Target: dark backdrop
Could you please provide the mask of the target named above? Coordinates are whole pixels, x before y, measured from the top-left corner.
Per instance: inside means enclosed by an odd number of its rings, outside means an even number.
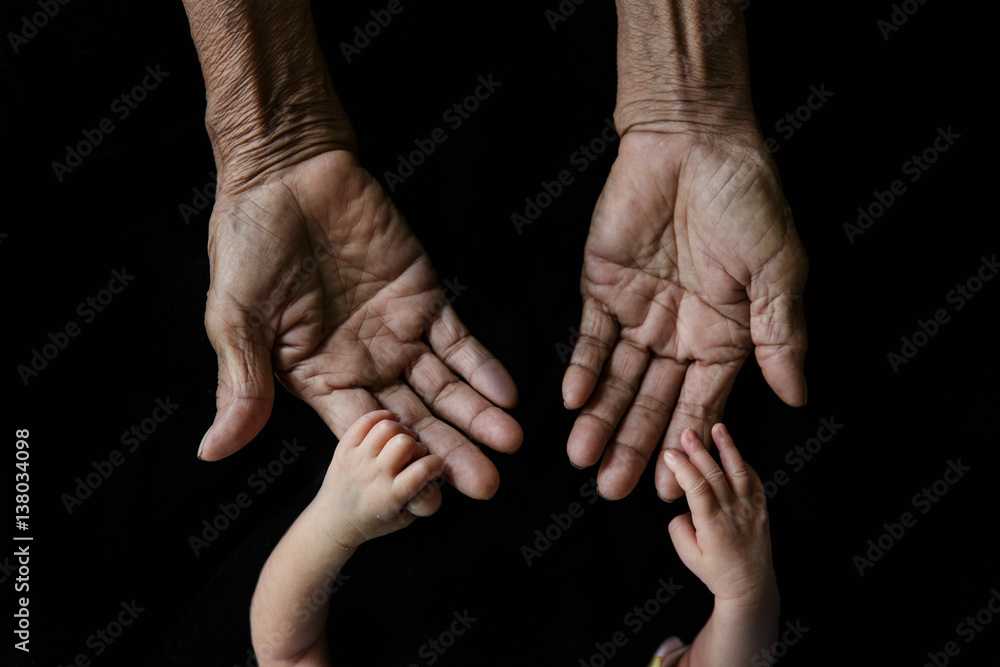
[[[4,524],[30,542],[31,657],[11,649],[17,541],[1,550],[5,651],[24,665],[145,665],[248,665],[248,603],[257,573],[270,548],[320,480],[336,441],[311,410],[279,389],[272,420],[250,446],[222,463],[197,462],[195,450],[213,415],[217,364],[203,327],[208,215],[193,191],[212,183],[213,158],[203,125],[204,88],[181,3],[65,3],[34,33],[24,23],[43,3],[6,1],[2,22],[4,212],[0,240],[4,303]],[[1000,643],[1000,622],[971,631],[963,619],[984,609],[1000,582],[996,564],[996,316],[1000,281],[987,282],[964,303],[950,293],[997,253],[992,128],[976,110],[994,111],[995,73],[986,67],[992,17],[939,0],[927,2],[885,39],[877,23],[894,13],[890,2],[814,3],[768,0],[747,6],[755,105],[765,133],[778,143],[777,162],[812,267],[807,292],[809,406],[792,410],[772,395],[751,359],[738,377],[725,417],[749,461],[770,481],[774,551],[786,622],[809,629],[782,653],[781,664],[924,664],[955,641],[957,665],[984,665]],[[593,503],[585,485],[597,471],[570,468],[564,446],[574,416],[561,408],[562,351],[579,319],[578,278],[590,214],[614,155],[607,150],[530,226],[517,232],[509,217],[570,163],[571,153],[599,134],[615,103],[615,17],[612,2],[589,0],[553,31],[544,12],[559,5],[555,0],[533,4],[412,2],[348,64],[339,46],[385,2],[319,3],[317,23],[334,79],[359,134],[362,162],[379,177],[442,122],[442,112],[471,93],[480,74],[503,83],[393,195],[442,275],[466,286],[454,306],[474,333],[504,362],[520,386],[524,447],[514,456],[490,454],[502,474],[501,492],[490,502],[473,502],[447,488],[440,515],[365,546],[348,566],[333,605],[334,653],[342,664],[431,665],[602,665],[599,647],[621,630],[628,641],[606,664],[644,665],[662,638],[675,632],[689,641],[710,613],[711,596],[673,553],[665,525],[685,504],[666,505],[655,497],[650,469],[626,501]],[[19,532],[14,526],[15,429],[30,430],[30,528]],[[71,172],[56,174],[52,165],[107,116],[115,127]],[[72,321],[80,329],[27,385],[17,370]],[[197,554],[189,541],[242,492],[253,501]],[[932,144],[940,129],[961,135],[915,182],[903,164]],[[898,178],[907,189],[859,236],[844,231]],[[896,370],[888,358],[941,308],[948,319]],[[111,101],[142,81],[147,66],[167,74],[126,117]],[[808,101],[813,86],[833,93],[791,136],[781,119]],[[466,611],[476,621],[441,657],[426,645]],[[77,308],[107,286],[115,270],[135,277],[99,313]],[[176,406],[144,441],[122,443],[122,433],[156,415],[157,399]],[[959,462],[970,469],[931,502],[913,498]],[[270,482],[255,474],[292,442],[305,449]],[[672,580],[677,594],[645,620],[627,615]],[[817,434],[825,419],[843,426],[808,460],[794,452]],[[575,501],[586,509],[566,530],[551,525]],[[880,539],[885,550],[860,574],[855,560]],[[906,511],[915,518],[900,537],[883,535]],[[522,545],[546,549],[527,565]],[[76,490],[97,469],[98,488]],[[67,508],[68,494],[90,495]],[[555,541],[534,543],[546,528]]]

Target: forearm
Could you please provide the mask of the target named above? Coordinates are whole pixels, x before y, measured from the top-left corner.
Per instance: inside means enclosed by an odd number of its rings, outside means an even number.
[[[253,647],[262,666],[293,665],[315,667],[328,664],[325,630],[331,596],[339,572],[356,549],[337,540],[323,509],[317,507],[315,501],[297,519],[275,548],[262,570],[251,604],[251,626]]]
[[[272,171],[328,150],[354,147],[354,133],[336,95],[315,32],[308,0],[184,0],[193,39],[199,55],[207,91],[206,123],[215,155],[221,183],[241,187]]]
[[[773,643],[777,635],[780,606],[778,593],[776,589],[754,604],[747,604],[717,600],[711,617],[678,663],[678,667],[725,667],[751,664],[752,658]]]
[[[756,127],[750,96],[746,35],[742,11],[744,0],[616,0],[618,19],[618,88],[615,121],[620,136],[632,129],[664,131],[713,131],[752,130]]]

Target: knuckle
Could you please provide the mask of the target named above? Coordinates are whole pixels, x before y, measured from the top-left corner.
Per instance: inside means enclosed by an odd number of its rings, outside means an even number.
[[[723,472],[717,468],[714,468],[705,473],[704,474],[705,479],[713,486],[720,484],[726,481],[725,476]]]
[[[675,405],[662,400],[655,396],[648,394],[638,393],[633,402],[633,407],[653,413],[663,415],[667,415],[672,414]]]
[[[765,519],[767,516],[767,502],[766,493],[762,490],[760,491],[756,491],[750,495],[750,502]]]
[[[461,391],[463,384],[458,378],[453,378],[445,383],[434,395],[431,402],[434,409],[439,409],[442,403],[446,403],[454,396]]]
[[[702,496],[711,495],[711,488],[709,482],[703,477],[700,476],[692,482],[688,491],[689,494],[696,496]]]
[[[631,465],[636,464],[642,468],[647,464],[651,454],[649,450],[640,443],[627,439],[617,438],[612,441],[610,447],[613,452],[615,457],[626,462],[626,464]]]
[[[585,408],[581,413],[581,417],[589,417],[599,422],[601,430],[605,432],[604,440],[606,441],[613,433],[617,424],[610,419],[608,415],[604,414],[605,410],[601,409],[604,406],[596,406],[591,409]]]
[[[710,425],[721,421],[721,414],[712,410],[707,406],[688,401],[678,400],[675,407],[675,415],[679,415],[687,417],[696,422],[700,422],[701,432],[699,435],[703,442],[711,443],[711,438],[706,438],[705,425]]]
[[[389,418],[385,418],[376,423],[372,429],[372,434],[380,438],[388,439],[401,432],[399,423]]]
[[[441,357],[444,362],[450,365],[456,362],[455,356],[464,356],[471,352],[470,348],[474,343],[474,339],[468,331],[463,332],[453,332],[451,336],[455,339],[442,351]]]
[[[578,338],[577,345],[584,346],[590,346],[601,352],[610,352],[610,345],[604,340],[586,332],[581,332]]]
[[[638,389],[638,387],[634,384],[629,382],[623,378],[609,374],[607,374],[600,382],[609,389],[631,396],[634,396]]]
[[[745,464],[738,463],[728,472],[732,477],[740,479],[746,479],[749,477],[749,473]]]
[[[411,455],[415,448],[415,442],[411,436],[404,432],[399,432],[391,438],[390,442],[401,449],[403,454]]]

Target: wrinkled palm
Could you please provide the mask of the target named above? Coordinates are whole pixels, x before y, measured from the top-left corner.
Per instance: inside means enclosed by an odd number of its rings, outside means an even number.
[[[769,154],[760,146],[729,140],[630,130],[622,139],[619,153],[595,209],[585,250],[581,287],[583,310],[580,336],[563,380],[563,400],[569,409],[583,408],[568,439],[568,454],[573,464],[585,468],[602,460],[598,478],[600,493],[611,500],[623,497],[632,491],[658,444],[677,448],[682,430],[692,428],[708,443],[711,426],[719,420],[738,371],[753,348],[766,380],[784,402],[800,406],[805,400],[804,362],[806,335],[801,299],[809,266]],[[683,493],[661,456],[654,469],[657,492],[665,499],[676,499]]]
[[[519,425],[498,406],[513,407],[517,400],[516,386],[502,365],[468,332],[445,297],[426,252],[381,187],[348,151],[334,151],[306,160],[243,192],[221,195],[213,213],[209,250],[212,272],[205,323],[220,360],[216,419],[204,441],[202,458],[219,459],[242,447],[260,431],[270,414],[274,393],[272,370],[285,387],[311,405],[339,437],[359,416],[382,407],[393,411],[418,433],[431,452],[445,459],[445,479],[470,497],[492,497],[500,481],[495,467],[466,436],[506,453],[518,449],[522,436]]]

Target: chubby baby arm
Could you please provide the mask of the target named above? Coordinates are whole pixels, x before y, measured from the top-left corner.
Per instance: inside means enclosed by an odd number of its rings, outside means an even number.
[[[404,528],[420,516],[431,516],[441,505],[441,493],[434,481],[444,471],[442,458],[429,454],[414,432],[398,423],[396,414],[384,410],[366,414],[351,426],[339,443],[320,491],[278,543],[262,570],[251,606],[251,629],[254,649],[261,667],[325,667],[330,664],[325,631],[331,589],[342,567],[364,541]],[[318,606],[312,601],[318,598],[324,602]],[[318,589],[326,592],[314,598]]]

